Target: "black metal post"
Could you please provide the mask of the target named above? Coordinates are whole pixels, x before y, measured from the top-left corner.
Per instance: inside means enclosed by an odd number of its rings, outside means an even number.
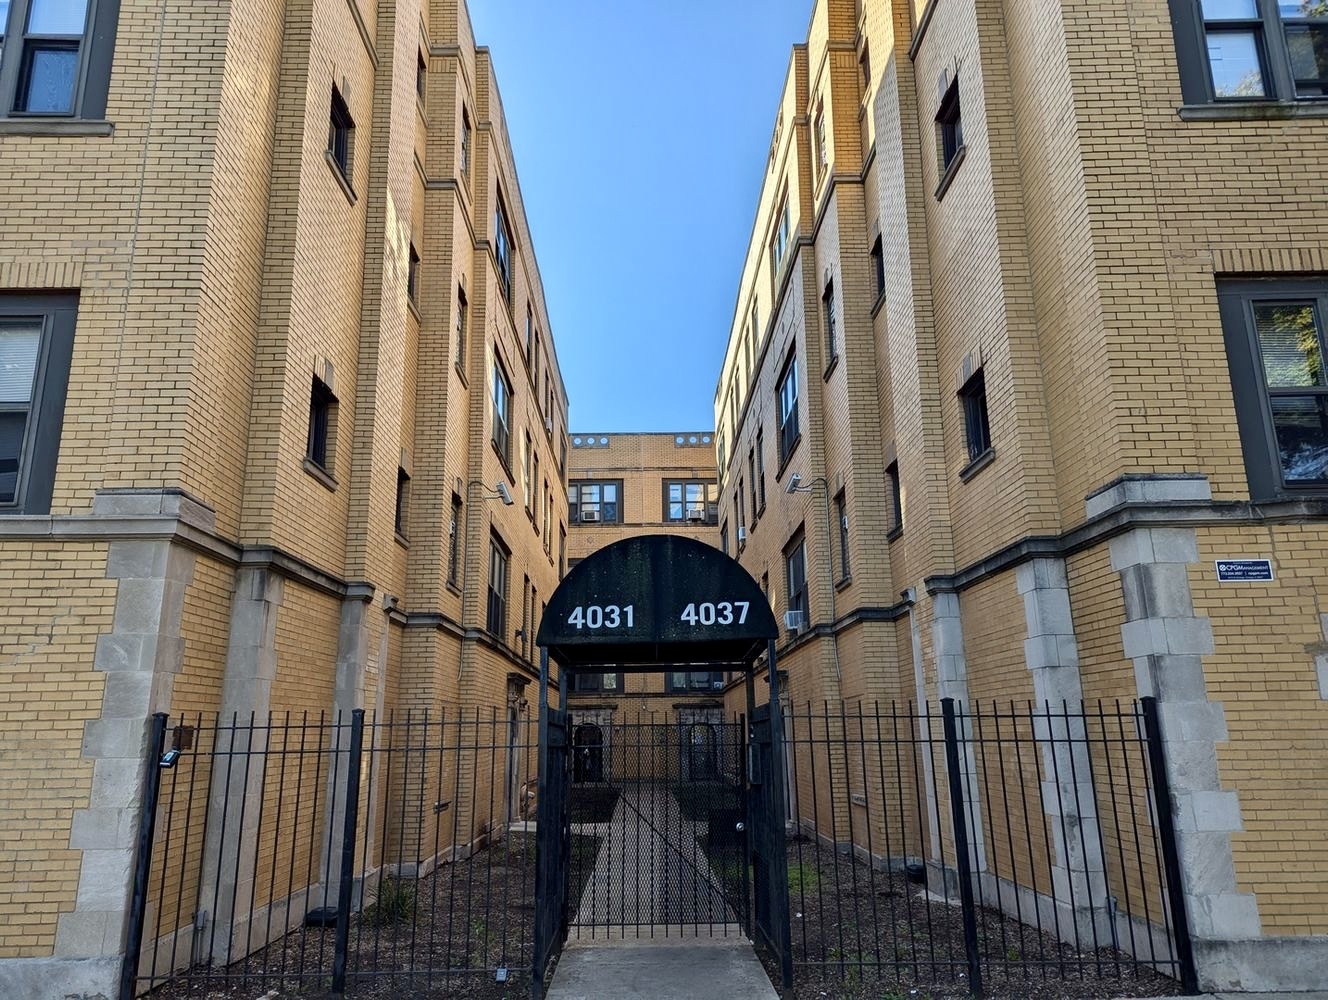
[[[784,830],[785,821],[784,782],[786,773],[783,742],[784,738],[777,668],[776,640],[770,639],[767,648],[769,696],[769,716],[771,731],[771,773],[765,777],[770,784],[772,853],[770,859],[779,882],[776,898],[784,904],[776,910],[774,918],[779,920],[782,943],[780,960],[783,983],[782,995],[787,1000],[793,996],[793,963],[786,848]]]
[[[136,850],[134,880],[130,905],[126,950],[121,971],[120,1000],[133,1000],[134,996],[143,937],[152,851],[161,780],[162,760],[168,717],[165,713],[156,713],[151,718],[144,763],[146,770]]]
[[[1199,995],[1200,991],[1186,903],[1174,821],[1172,797],[1167,770],[1158,702],[1154,697],[1144,697],[1141,703],[1153,793],[1167,886],[1167,898],[1171,914],[1179,976],[1184,995]]]
[[[976,997],[982,996],[981,970],[976,916],[964,802],[964,780],[960,762],[956,704],[954,698],[946,698],[941,700],[954,842],[971,994]]]
[[[332,993],[344,996],[346,985],[350,913],[354,874],[354,858],[357,835],[361,764],[363,744],[364,709],[355,709],[352,713],[350,741],[346,773],[347,779],[342,850],[340,861],[340,880],[332,976]]]

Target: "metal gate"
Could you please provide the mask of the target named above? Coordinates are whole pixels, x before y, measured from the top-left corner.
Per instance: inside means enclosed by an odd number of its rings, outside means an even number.
[[[785,847],[783,792],[783,755],[781,723],[772,726],[769,703],[754,708],[750,729],[750,772],[748,781],[747,806],[753,876],[754,898],[752,939],[767,950],[780,967],[785,994],[792,989],[793,972],[789,901],[788,863]]]
[[[568,874],[571,884],[570,925],[579,936],[605,936],[613,929],[642,938],[683,934],[741,934],[748,926],[749,890],[744,789],[744,732],[740,722],[678,722],[668,723],[633,723],[610,726],[603,742],[588,743],[577,751],[595,759],[575,763],[570,791],[571,831],[596,838],[596,850],[577,856]]]
[[[545,706],[540,720],[539,777],[539,796],[537,804],[536,871],[533,983],[535,997],[541,996],[545,977],[551,961],[559,952],[567,934],[568,882],[567,876],[571,862],[571,831],[569,821],[567,790],[569,782],[569,728],[567,711]]]

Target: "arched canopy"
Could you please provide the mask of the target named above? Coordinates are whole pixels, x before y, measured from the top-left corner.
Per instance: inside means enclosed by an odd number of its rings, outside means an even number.
[[[682,536],[652,535],[621,540],[600,550],[573,567],[550,599],[535,640],[565,669],[605,667],[643,671],[691,665],[749,666],[779,632],[766,595],[740,564],[714,547]]]

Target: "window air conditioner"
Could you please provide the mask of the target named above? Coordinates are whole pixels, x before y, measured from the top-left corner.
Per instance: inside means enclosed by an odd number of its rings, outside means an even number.
[[[552,434],[553,426],[552,417],[546,417],[545,424],[546,433]]]
[[[745,526],[737,526],[737,540],[740,544],[747,540],[747,530]]]
[[[701,506],[688,506],[687,511],[687,521],[705,521],[705,509]]]
[[[584,523],[600,522],[600,512],[596,510],[585,510],[580,513],[580,521]]]
[[[805,612],[798,610],[793,611],[787,611],[784,616],[784,625],[787,630],[797,632],[801,632],[805,625]]]

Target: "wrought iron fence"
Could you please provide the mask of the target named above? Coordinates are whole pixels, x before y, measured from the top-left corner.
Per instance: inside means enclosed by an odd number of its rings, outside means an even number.
[[[1143,704],[1043,705],[872,704],[784,706],[785,828],[795,984],[799,996],[853,997],[879,994],[1028,996],[1035,981],[1059,998],[1192,992],[1194,979],[1169,800],[1156,705]],[[538,729],[530,717],[495,708],[407,714],[155,720],[145,817],[123,1000],[150,989],[168,1000],[219,986],[378,995],[467,983],[467,995],[499,997],[528,984],[534,951]],[[743,862],[738,818],[744,810],[747,722],[739,715],[711,747],[650,734],[612,740],[576,783],[566,899],[577,914],[587,886],[593,904],[595,859],[616,812],[631,813],[621,794],[648,777],[677,805],[638,812],[682,817],[669,828],[660,856],[692,857],[737,915],[750,905],[752,869]],[[608,849],[624,871],[646,830],[620,834]],[[634,882],[633,921],[653,909]],[[605,912],[626,923],[624,903],[607,900]],[[566,780],[574,777],[575,753],[563,756]],[[616,792],[602,803],[586,788]]]
[[[1109,995],[1127,981],[1131,995],[1158,995],[1193,986],[1193,965],[1182,899],[1173,892],[1178,872],[1168,801],[1155,704],[963,705],[947,700],[937,707],[906,704],[804,705],[786,710],[788,849],[795,978],[801,990],[851,996],[851,986],[871,981],[903,992],[916,989],[1027,996],[1033,983],[1054,982],[1057,997]]]

